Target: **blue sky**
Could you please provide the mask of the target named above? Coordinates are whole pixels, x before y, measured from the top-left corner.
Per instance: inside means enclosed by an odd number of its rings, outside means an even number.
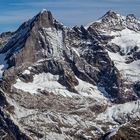
[[[21,23],[31,18],[44,8],[50,10],[57,19],[65,25],[67,26],[82,25],[80,24],[85,25],[89,23],[90,22],[94,21],[103,15],[109,10],[111,9],[123,15],[125,15],[131,13],[135,14],[139,19],[140,17],[140,0],[0,0],[0,32],[2,32],[12,30],[12,31],[17,29]]]

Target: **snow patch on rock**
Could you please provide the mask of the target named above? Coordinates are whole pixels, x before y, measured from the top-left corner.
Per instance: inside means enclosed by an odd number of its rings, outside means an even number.
[[[53,28],[43,28],[44,32],[45,35],[43,35],[40,31],[40,34],[42,38],[44,41],[44,42],[49,43],[47,42],[51,43],[49,45],[51,49],[50,52],[50,54],[47,54],[45,55],[55,58],[61,58],[63,49],[64,49],[63,40],[63,34],[61,30],[57,30]],[[49,53],[47,52],[49,51],[45,52],[43,53]],[[45,41],[48,40],[48,42]],[[47,43],[46,46],[48,45]]]
[[[140,33],[138,32],[133,31],[129,29],[123,29],[125,30],[115,32],[111,32],[111,35],[115,36],[115,38],[111,40],[111,43],[113,43],[119,46],[120,46],[121,50],[121,52],[123,52],[125,54],[129,53],[132,49],[137,46],[140,51]]]
[[[22,74],[28,74],[29,76],[30,72],[29,70],[25,70]]]
[[[103,120],[112,122],[117,121],[119,122],[121,120],[125,121],[123,120],[129,121],[128,119],[131,117],[134,118],[140,117],[140,100],[136,101],[135,101],[124,103],[125,104],[114,105],[110,107],[108,107],[108,109],[104,112],[98,115],[99,116],[95,119],[99,120]],[[128,117],[129,115],[129,118]]]

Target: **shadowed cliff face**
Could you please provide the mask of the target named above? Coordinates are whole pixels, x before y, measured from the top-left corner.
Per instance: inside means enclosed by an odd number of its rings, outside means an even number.
[[[139,42],[139,21],[132,15],[124,17],[112,11],[107,12],[101,19],[93,23],[87,27],[77,27],[69,28],[64,26],[52,17],[51,12],[44,10],[30,20],[24,23],[13,33],[6,33],[1,36],[2,47],[0,52],[1,62],[0,60],[1,83],[0,83],[3,93],[0,97],[1,101],[0,104],[2,108],[1,113],[2,121],[7,125],[5,130],[2,122],[2,133],[3,135],[9,131],[9,135],[14,139],[28,139],[19,131],[23,131],[34,140],[38,139],[45,140],[43,139],[73,140],[95,140],[106,134],[105,136],[111,133],[110,129],[116,129],[121,125],[135,119],[139,116],[139,101],[137,101],[139,96]],[[12,117],[5,117],[4,114],[8,114]]]

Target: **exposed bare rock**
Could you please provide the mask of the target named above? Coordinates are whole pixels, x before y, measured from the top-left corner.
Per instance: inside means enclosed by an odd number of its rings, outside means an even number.
[[[117,132],[113,132],[109,134],[105,134],[108,136],[105,136],[101,139],[104,140],[135,140],[133,139],[138,140],[140,139],[140,132],[139,134],[140,129],[139,131],[140,121],[138,120],[135,121],[131,121],[131,122],[126,124],[123,126],[122,126],[117,130],[115,131]]]

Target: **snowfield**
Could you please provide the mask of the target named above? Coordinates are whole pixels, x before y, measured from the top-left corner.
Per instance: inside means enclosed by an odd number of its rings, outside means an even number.
[[[121,52],[125,53],[125,54],[129,53],[133,48],[134,50],[134,47],[138,47],[138,50],[140,50],[140,32],[136,32],[126,28],[127,29],[121,30],[123,31],[111,32],[111,35],[115,36],[115,38],[111,40],[111,43],[113,43],[119,46],[120,46],[121,50]]]
[[[113,53],[109,51],[108,52],[108,53],[110,57],[114,63],[117,68],[125,79],[130,82],[135,82],[139,80],[140,78],[140,60],[134,61],[133,62],[128,64],[124,62],[126,62],[126,57],[124,56],[122,56],[118,53]]]
[[[23,91],[28,92],[32,94],[39,94],[39,91],[43,91],[44,90],[54,94],[61,95],[65,97],[70,97],[79,95],[67,90],[66,87],[65,87],[58,82],[59,78],[59,75],[53,75],[50,73],[41,73],[38,75],[34,75],[34,77],[33,82],[26,83],[22,81],[19,79],[18,78],[16,82],[13,86],[17,89],[19,89]],[[94,98],[97,100],[106,100],[106,99],[103,94],[105,93],[101,93],[98,89],[97,86],[93,86],[93,85],[83,81],[81,79],[77,78],[78,82],[79,80],[79,85],[74,88],[79,92],[79,94],[85,97],[89,97]],[[29,73],[28,70],[25,70],[24,73]]]
[[[99,120],[103,120],[107,122],[114,122],[121,123],[121,121],[124,122],[128,122],[130,118],[140,118],[140,100],[136,101],[130,102],[124,104],[114,105],[110,107],[108,107],[106,111],[98,115],[99,116],[95,119]]]
[[[131,30],[127,28],[120,31],[110,31],[112,32],[106,34],[113,36],[114,36],[114,40],[113,38],[108,44],[110,45],[115,44],[120,47],[120,52],[121,52],[125,55],[120,55],[119,53],[115,53],[108,51],[108,53],[110,57],[114,63],[117,68],[125,79],[130,82],[134,82],[139,81],[140,77],[140,60],[136,60],[130,63],[126,63],[127,60],[129,56],[128,54],[133,50],[138,49],[135,51],[140,51],[140,32],[138,32]]]

